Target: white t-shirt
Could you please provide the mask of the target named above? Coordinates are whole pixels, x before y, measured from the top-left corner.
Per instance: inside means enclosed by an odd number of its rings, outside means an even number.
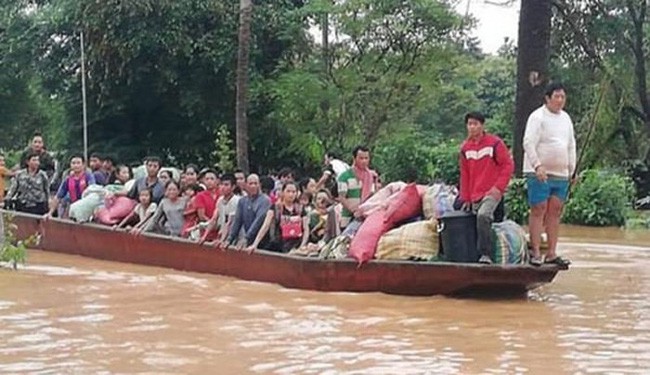
[[[217,212],[218,216],[217,221],[217,228],[220,229],[224,227],[228,219],[232,220],[236,214],[238,202],[240,198],[238,195],[233,195],[227,202],[224,196],[219,196],[217,203]]]
[[[568,178],[574,173],[576,166],[576,146],[572,121],[567,112],[553,113],[544,105],[533,112],[529,117],[526,127],[523,141],[524,155],[523,173],[534,173],[537,166],[543,166],[549,176]]]
[[[332,159],[329,163],[329,164],[331,168],[334,173],[335,177],[339,176],[343,173],[350,169],[350,166],[346,163],[338,159]],[[327,170],[326,173],[328,172]]]

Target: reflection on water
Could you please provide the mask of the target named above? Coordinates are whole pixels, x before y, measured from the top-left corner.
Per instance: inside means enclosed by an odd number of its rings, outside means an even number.
[[[378,294],[322,293],[284,289],[274,285],[246,282],[210,275],[181,273],[163,269],[135,266],[35,251],[30,252],[29,267],[18,272],[0,270],[0,373],[60,374],[65,373],[166,373],[281,374],[399,374],[624,373],[648,373],[650,369],[650,247],[650,236],[629,239],[629,234],[614,231],[605,236],[602,230],[571,229],[570,235],[578,234],[598,244],[586,244],[575,238],[564,240],[561,251],[574,261],[571,271],[560,274],[554,283],[531,293],[529,300],[489,301],[403,297]],[[629,246],[603,244],[625,241]]]

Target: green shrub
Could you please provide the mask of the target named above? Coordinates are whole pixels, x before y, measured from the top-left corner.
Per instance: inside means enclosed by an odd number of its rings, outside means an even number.
[[[453,139],[450,140],[439,142],[432,147],[430,155],[433,165],[434,170],[433,173],[434,179],[443,181],[448,184],[458,185],[460,176],[459,162],[460,142]]]
[[[621,226],[625,224],[626,215],[631,207],[635,192],[631,179],[614,172],[602,170],[587,170],[581,174],[579,183],[573,190],[564,210],[563,223],[596,226]]]
[[[26,260],[26,250],[28,247],[36,245],[38,242],[38,237],[35,235],[30,237],[23,241],[16,239],[15,232],[17,229],[16,225],[12,222],[12,217],[8,214],[0,214],[0,262],[7,262],[15,269],[17,269],[18,264],[24,264]]]
[[[416,133],[407,133],[405,134],[395,134],[391,138],[383,140],[374,150],[373,163],[383,175],[386,182],[399,181],[417,181],[421,183],[427,183],[437,179],[449,184],[458,184],[459,178],[459,171],[458,158],[460,141],[450,140],[440,142]]]
[[[433,175],[433,164],[430,156],[431,152],[430,147],[423,141],[421,136],[413,133],[407,133],[405,134],[397,134],[390,138],[384,140],[374,149],[373,160],[373,164],[381,173],[385,182],[402,181],[416,181],[424,183],[430,181]]]
[[[527,198],[526,180],[523,177],[518,179],[512,179],[507,190],[504,198],[505,202],[506,215],[508,219],[512,220],[522,225],[527,223],[529,208]]]

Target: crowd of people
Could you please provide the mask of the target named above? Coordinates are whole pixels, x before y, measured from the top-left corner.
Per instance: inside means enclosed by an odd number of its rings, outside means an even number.
[[[21,156],[19,166],[11,170],[6,167],[4,157],[0,156],[0,201],[8,208],[27,213],[80,221],[93,220],[136,235],[146,232],[189,238],[200,243],[211,242],[218,246],[233,245],[251,250],[258,248],[284,252],[333,239],[351,223],[363,221],[363,211],[358,208],[383,186],[379,175],[370,168],[370,149],[357,146],[351,153],[352,166],[328,152],[324,157],[324,171],[318,180],[308,177],[298,180],[291,169],[284,168],[275,176],[246,175],[242,170],[219,171],[190,164],[181,169],[163,166],[160,158],[147,156],[142,165],[133,169],[99,154],[92,154],[87,161],[80,155],[71,156],[67,169],[58,168],[53,158],[46,149],[41,134],[35,134],[30,145]],[[527,179],[533,265],[541,265],[540,240],[544,229],[548,235],[550,247],[545,262],[563,264],[568,262],[556,255],[560,216],[576,166],[575,143],[571,118],[563,111],[566,95],[563,85],[553,84],[547,88],[544,105],[530,115],[524,138],[524,172]],[[499,137],[486,133],[483,114],[473,112],[464,116],[468,134],[459,151],[460,181],[457,209],[475,212],[477,219],[478,248],[482,255],[479,262],[490,263],[491,234],[490,226],[503,207],[503,197],[513,173],[514,165],[510,151]],[[117,214],[110,209],[122,201],[128,209]],[[80,207],[87,198],[90,215],[80,215]],[[12,177],[11,186],[5,198],[4,177]],[[93,193],[102,199],[93,199],[89,198]]]

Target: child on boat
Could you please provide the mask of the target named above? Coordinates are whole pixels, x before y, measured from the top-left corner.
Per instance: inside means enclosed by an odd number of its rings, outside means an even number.
[[[114,229],[128,227],[129,222],[134,224],[130,231],[133,233],[142,228],[152,216],[153,216],[157,209],[157,204],[152,201],[152,193],[150,189],[145,189],[139,192],[139,202],[131,213],[118,224],[114,226]]]

